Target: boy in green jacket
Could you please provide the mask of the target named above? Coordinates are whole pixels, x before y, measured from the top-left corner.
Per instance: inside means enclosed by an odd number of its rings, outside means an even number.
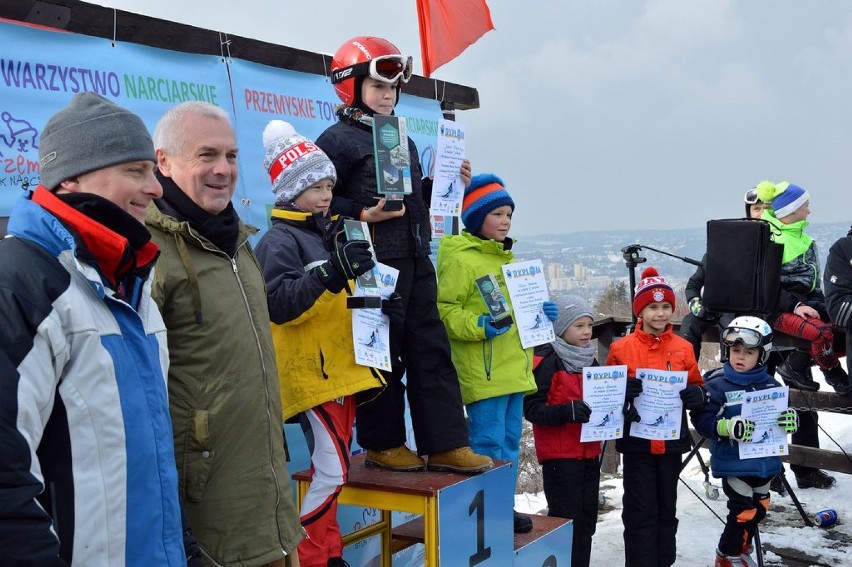
[[[523,349],[517,329],[513,324],[497,328],[491,318],[475,283],[476,279],[491,273],[495,276],[511,311],[511,305],[501,266],[513,262],[512,241],[508,236],[515,204],[498,177],[490,174],[474,176],[465,192],[461,217],[466,229],[460,235],[446,236],[441,240],[437,260],[438,290],[438,310],[450,338],[453,363],[458,372],[463,402],[467,409],[470,446],[476,453],[511,461],[517,471],[520,440],[522,429],[524,395],[537,390],[532,371],[532,348]],[[527,517],[514,513],[514,532],[526,532],[532,530],[532,523]],[[555,320],[559,312],[555,303],[547,302],[543,308],[550,320]]]

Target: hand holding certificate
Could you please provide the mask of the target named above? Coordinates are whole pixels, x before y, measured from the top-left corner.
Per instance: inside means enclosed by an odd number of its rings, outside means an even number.
[[[580,442],[597,441],[622,438],[624,429],[624,420],[622,410],[624,402],[627,377],[627,366],[623,365],[613,366],[586,367],[582,369],[583,384],[583,400],[592,410],[588,423],[582,424]]]
[[[642,380],[642,394],[635,398],[634,403],[641,417],[641,422],[631,424],[630,436],[653,440],[671,440],[680,438],[683,410],[683,403],[680,397],[680,391],[686,387],[687,379],[687,371],[669,371],[653,369],[636,369],[636,378]]]
[[[784,386],[751,392],[743,392],[741,416],[755,424],[751,438],[751,442],[739,442],[739,457],[743,459],[772,456],[782,456],[788,454],[788,438],[783,428],[778,423],[778,417],[788,406],[789,387]]]
[[[511,301],[523,348],[531,347],[552,342],[555,338],[553,325],[542,310],[543,303],[549,299],[547,285],[543,272],[541,260],[530,261],[508,264],[503,266],[504,277]]]

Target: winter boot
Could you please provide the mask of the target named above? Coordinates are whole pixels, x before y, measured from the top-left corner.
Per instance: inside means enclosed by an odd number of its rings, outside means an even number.
[[[402,472],[420,471],[425,469],[425,461],[403,445],[402,446],[385,450],[368,450],[365,464],[367,467],[376,468],[380,468],[393,471]]]
[[[822,471],[817,469],[815,469],[801,475],[796,474],[796,478],[797,484],[800,489],[807,489],[811,488],[822,489],[828,489],[835,485],[836,479]]]
[[[453,472],[467,474],[478,474],[493,467],[493,462],[491,458],[486,456],[476,454],[467,446],[455,449],[429,455],[427,467],[429,471],[448,472]]]
[[[812,361],[809,353],[795,349],[783,362],[776,367],[776,372],[784,381],[789,387],[812,392],[819,390],[820,385],[814,381],[810,371],[812,365]]]
[[[527,533],[531,531],[533,527],[533,523],[531,519],[526,515],[513,511],[513,523],[514,533]]]
[[[834,368],[823,371],[827,383],[834,388],[835,392],[842,395],[848,395],[852,392],[852,388],[850,388],[849,376],[839,363]]]
[[[715,567],[748,567],[747,563],[743,559],[742,555],[730,556],[724,555],[717,547],[716,556]]]

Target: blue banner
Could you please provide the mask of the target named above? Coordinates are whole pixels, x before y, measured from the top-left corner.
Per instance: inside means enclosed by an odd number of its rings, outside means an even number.
[[[262,131],[271,119],[290,121],[299,133],[313,140],[335,121],[334,108],[340,103],[327,77],[284,70],[237,59],[225,60],[220,56],[188,54],[87,36],[36,28],[0,21],[0,33],[4,39],[0,54],[0,216],[8,216],[15,200],[23,194],[22,189],[38,184],[38,143],[40,131],[51,115],[67,104],[76,92],[94,91],[139,114],[152,132],[159,117],[171,106],[188,100],[200,100],[218,105],[231,115],[237,137],[239,174],[233,202],[242,219],[264,231],[268,226],[268,211],[273,202],[269,178],[263,167]],[[402,95],[396,114],[407,118],[409,135],[417,145],[425,174],[431,172],[437,137],[437,124],[442,115],[438,101]]]
[[[96,92],[139,114],[151,131],[164,110],[175,104],[189,100],[207,101],[231,110],[231,100],[225,65],[220,57],[188,54],[118,42],[113,46],[109,40],[0,22],[0,34],[4,38],[0,53],[0,167],[0,216],[8,216],[15,200],[22,195],[24,186],[34,188],[38,181],[38,144],[40,132],[50,116],[68,103],[75,93]]]

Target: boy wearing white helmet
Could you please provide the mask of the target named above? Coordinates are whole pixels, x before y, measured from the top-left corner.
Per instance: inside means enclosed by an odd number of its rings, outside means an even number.
[[[710,401],[691,415],[695,427],[708,441],[711,454],[711,467],[714,477],[722,479],[723,489],[729,500],[727,521],[718,544],[715,567],[725,567],[755,565],[750,556],[754,534],[759,523],[766,515],[770,502],[769,484],[773,476],[782,472],[780,457],[740,458],[738,443],[751,442],[755,423],[740,416],[744,394],[781,385],[767,373],[765,364],[772,346],[772,329],[763,319],[750,316],[741,316],[734,319],[722,332],[722,342],[727,360],[723,367],[710,374],[705,385]],[[789,408],[779,413],[777,422],[788,434],[798,430],[798,415],[794,409]]]

